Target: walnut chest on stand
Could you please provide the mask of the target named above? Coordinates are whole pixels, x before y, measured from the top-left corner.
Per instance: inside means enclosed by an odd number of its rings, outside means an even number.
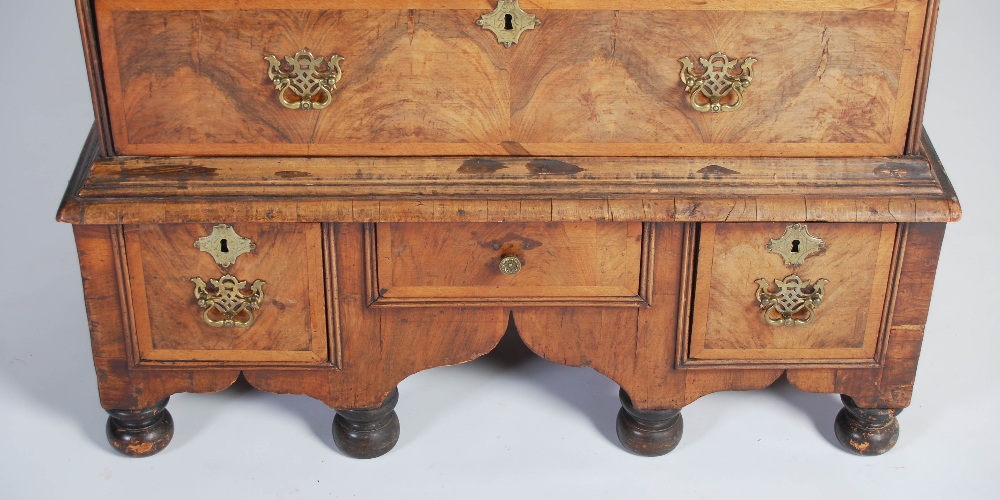
[[[711,391],[762,389],[783,375],[800,390],[844,395],[835,431],[847,450],[867,456],[888,451],[899,436],[896,415],[909,404],[945,223],[960,218],[959,203],[921,125],[938,0],[629,0],[365,0],[77,0],[97,119],[57,217],[74,225],[102,406],[109,411],[109,442],[126,455],[149,456],[166,446],[174,431],[166,400],[176,392],[219,392],[241,376],[260,390],[310,395],[336,410],[332,431],[339,448],[352,457],[373,457],[389,452],[399,436],[397,383],[419,370],[473,360],[494,348],[510,323],[533,352],[556,363],[592,367],[621,386],[617,433],[626,448],[644,456],[668,453],[682,437],[681,408]]]

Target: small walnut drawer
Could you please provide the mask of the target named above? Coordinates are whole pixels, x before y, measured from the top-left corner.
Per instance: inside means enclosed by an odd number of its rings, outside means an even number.
[[[898,237],[896,224],[785,223],[705,223],[700,228],[689,344],[682,358],[685,365],[794,364],[871,364],[876,362],[892,275],[892,265]]]
[[[927,0],[816,0],[744,1],[639,0],[523,1],[520,6],[542,22],[509,48],[475,22],[495,8],[496,1],[433,0],[311,1],[185,0],[95,0],[97,28],[106,86],[107,109],[116,154],[144,156],[213,155],[238,156],[276,155],[389,156],[438,155],[631,156],[861,156],[902,154],[911,116],[927,7]],[[306,49],[315,57],[341,57],[336,89],[309,97],[326,108],[292,109],[279,101],[278,82],[265,58],[272,55],[288,75],[312,66],[282,62]],[[730,106],[739,92],[744,97],[739,110],[699,111],[691,103],[689,91],[710,100],[709,87]],[[680,77],[684,57],[707,82],[703,96]],[[733,91],[724,74],[750,76],[743,91]],[[303,79],[327,72],[322,63]]]
[[[232,361],[321,364],[330,360],[325,296],[324,265],[320,224],[232,224],[232,228],[239,237],[249,239],[254,247],[224,268],[213,255],[196,247],[194,242],[213,233],[213,224],[175,224],[126,226],[124,234],[136,347],[140,362]],[[222,252],[238,252],[235,237],[214,241]],[[227,323],[222,310],[241,311]],[[219,304],[214,310],[205,300],[207,296]],[[198,292],[198,280],[206,286],[201,297]]]
[[[646,304],[648,273],[643,257],[650,255],[648,246],[652,225],[607,222],[539,223],[378,223],[374,233],[376,251],[371,251],[371,300],[374,306],[407,306],[493,304],[511,305],[548,303],[616,306],[633,306]]]

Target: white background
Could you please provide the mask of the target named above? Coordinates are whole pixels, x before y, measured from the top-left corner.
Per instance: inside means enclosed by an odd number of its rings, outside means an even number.
[[[987,0],[943,0],[925,121],[962,201],[965,219],[948,227],[911,407],[900,416],[901,438],[894,450],[879,458],[859,458],[842,451],[832,434],[833,419],[840,406],[837,396],[802,393],[781,382],[765,391],[709,394],[684,409],[685,434],[677,450],[653,460],[629,455],[617,442],[613,425],[618,406],[615,384],[590,369],[558,366],[531,355],[516,338],[506,339],[497,352],[465,365],[431,370],[410,377],[400,385],[402,436],[395,449],[382,458],[360,462],[336,451],[329,431],[333,412],[309,397],[272,395],[241,386],[213,395],[178,394],[169,403],[177,426],[174,440],[159,456],[129,460],[114,453],[104,438],[105,413],[99,405],[71,226],[54,222],[54,214],[93,118],[74,5],[68,0],[1,0],[5,15],[0,44],[5,61],[0,78],[0,264],[0,499],[169,498],[538,498],[999,498],[998,384],[996,319],[1000,311],[997,253],[1000,211],[997,153],[1000,149],[1000,36],[996,29],[1000,3]]]

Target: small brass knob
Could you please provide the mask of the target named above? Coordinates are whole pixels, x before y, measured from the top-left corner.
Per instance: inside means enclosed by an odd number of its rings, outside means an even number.
[[[499,266],[501,272],[507,275],[514,275],[518,273],[521,269],[522,265],[521,261],[515,256],[506,256],[501,259]]]

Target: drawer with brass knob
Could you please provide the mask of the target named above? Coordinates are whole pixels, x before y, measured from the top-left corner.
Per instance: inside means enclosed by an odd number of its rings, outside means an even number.
[[[164,224],[125,226],[124,239],[134,325],[134,338],[140,362],[226,362],[327,363],[330,359],[324,281],[324,266],[319,224]]]
[[[887,2],[877,0],[742,2],[738,11],[728,2],[589,0],[580,2],[491,0],[488,8],[454,0],[381,1],[364,4],[324,1],[241,2],[234,0],[166,3],[154,0],[95,0],[96,20],[114,148],[119,155],[332,156],[491,155],[704,156],[857,156],[901,154],[907,140],[927,4],[926,0]]]
[[[378,223],[370,230],[369,265],[370,273],[370,299],[373,306],[486,305],[550,304],[571,305],[637,306],[647,304],[649,280],[648,267],[642,257],[649,257],[652,225],[638,222],[616,223],[610,222],[538,223]]]
[[[683,364],[687,367],[752,364],[875,364],[883,336],[885,308],[891,281],[893,259],[899,238],[897,224],[810,223],[707,223],[700,226],[689,338],[683,344]]]

